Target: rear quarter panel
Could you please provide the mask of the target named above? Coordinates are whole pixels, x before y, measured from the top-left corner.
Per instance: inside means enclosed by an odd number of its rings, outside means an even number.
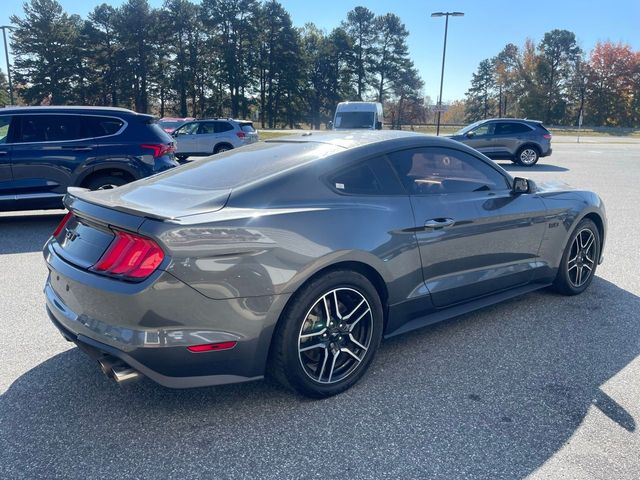
[[[172,261],[166,270],[207,296],[215,299],[269,295],[293,292],[318,271],[341,262],[361,262],[374,268],[389,286],[389,303],[406,299],[422,283],[420,260],[413,231],[414,221],[408,196],[382,197],[358,197],[341,195],[332,191],[318,179],[317,174],[289,176],[267,186],[233,193],[226,207],[217,213],[183,218],[184,224],[175,225],[147,220],[140,230],[156,237],[170,250]]]

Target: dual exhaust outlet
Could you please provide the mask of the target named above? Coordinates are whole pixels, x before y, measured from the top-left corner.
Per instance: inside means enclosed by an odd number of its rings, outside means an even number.
[[[102,371],[107,377],[112,379],[117,383],[121,385],[134,382],[142,378],[142,374],[117,358],[106,355],[98,359],[98,362]]]

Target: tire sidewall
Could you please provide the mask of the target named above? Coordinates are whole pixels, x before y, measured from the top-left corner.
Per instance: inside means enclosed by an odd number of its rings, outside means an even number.
[[[516,157],[516,161],[519,165],[527,167],[531,167],[537,163],[540,157],[540,154],[539,149],[531,145],[526,145],[528,146],[521,147],[518,151]],[[521,157],[520,159],[522,153],[526,150],[527,150],[529,149],[533,150],[536,154],[536,158],[534,162],[530,163],[526,163],[522,162]]]
[[[127,182],[124,178],[111,175],[107,175],[105,176],[101,176],[96,178],[90,182],[89,182],[88,186],[90,190],[97,190],[100,186],[108,184],[112,184],[117,186],[121,186],[127,183]]]
[[[556,285],[565,293],[572,295],[576,295],[581,293],[587,289],[595,276],[601,251],[601,240],[599,230],[593,221],[589,219],[583,219],[578,224],[570,235],[561,260],[556,281]],[[567,265],[567,261],[570,254],[573,243],[578,233],[586,228],[589,228],[594,235],[596,243],[596,250],[593,269],[587,281],[579,287],[576,287],[570,282]]]
[[[372,362],[381,340],[383,327],[383,308],[378,294],[374,286],[362,275],[356,272],[348,271],[333,271],[312,282],[297,294],[285,312],[283,319],[283,327],[280,340],[285,343],[282,346],[286,379],[293,388],[303,394],[311,397],[322,398],[337,394],[351,387],[364,375]],[[299,332],[306,315],[315,302],[324,294],[330,290],[343,287],[355,289],[366,298],[372,310],[373,326],[372,338],[364,359],[358,366],[355,371],[343,380],[334,384],[326,385],[316,382],[307,375],[299,360],[298,343]]]

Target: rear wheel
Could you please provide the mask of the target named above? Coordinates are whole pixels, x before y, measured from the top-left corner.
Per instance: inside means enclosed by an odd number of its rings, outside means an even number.
[[[518,151],[516,155],[516,162],[521,165],[529,167],[534,165],[538,162],[539,158],[539,153],[536,147],[530,146],[525,146]]]
[[[229,145],[225,144],[221,145],[216,146],[213,153],[216,154],[224,152],[232,149],[233,147]]]
[[[98,176],[88,182],[87,187],[91,190],[103,190],[112,189],[125,184],[128,183],[126,179],[122,177],[111,175],[101,175],[103,176]]]
[[[553,288],[560,293],[567,295],[575,295],[583,292],[591,283],[595,274],[600,253],[601,243],[599,232],[594,222],[588,219],[583,219],[578,225],[570,237],[565,249]]]
[[[268,370],[279,382],[308,397],[321,398],[337,394],[351,387],[363,376],[374,358],[382,336],[383,312],[380,299],[375,288],[363,275],[353,271],[336,270],[316,279],[299,291],[285,311],[276,330]]]

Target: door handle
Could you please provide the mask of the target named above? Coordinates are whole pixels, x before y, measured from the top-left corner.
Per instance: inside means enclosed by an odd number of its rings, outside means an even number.
[[[435,229],[453,226],[456,222],[450,218],[437,218],[435,219],[428,220],[424,223],[425,228]]]

